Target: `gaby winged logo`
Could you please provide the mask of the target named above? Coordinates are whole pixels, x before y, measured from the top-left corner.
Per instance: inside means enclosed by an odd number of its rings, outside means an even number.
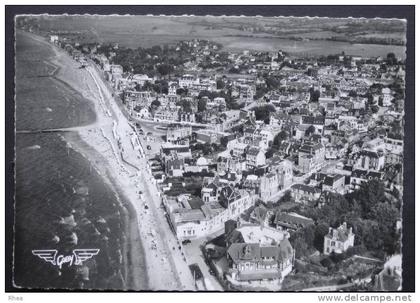
[[[57,250],[51,249],[53,250],[32,250],[32,254],[55,266],[57,266],[61,269],[63,264],[68,263],[68,266],[77,265],[81,265],[85,261],[91,258],[99,253],[100,249],[74,249],[72,255],[59,255]]]

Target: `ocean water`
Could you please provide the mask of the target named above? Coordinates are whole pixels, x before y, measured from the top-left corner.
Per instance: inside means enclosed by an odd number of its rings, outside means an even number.
[[[123,263],[123,240],[125,236],[125,226],[116,195],[107,185],[86,159],[70,148],[60,133],[16,133],[16,169],[14,261],[14,282],[16,286],[28,288],[75,288],[118,289],[125,288],[125,273]],[[91,103],[65,83],[49,77],[49,73],[56,68],[47,60],[55,54],[47,47],[31,39],[26,35],[18,33],[16,37],[16,130],[27,130],[68,127],[90,124],[95,118]],[[57,249],[61,255],[70,255],[75,248],[100,248],[99,254],[80,266],[64,266],[60,269],[32,254],[32,250],[43,249]]]

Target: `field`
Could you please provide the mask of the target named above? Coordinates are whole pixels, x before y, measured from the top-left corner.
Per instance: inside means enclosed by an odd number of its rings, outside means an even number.
[[[54,31],[59,33],[71,31],[84,40],[88,42],[96,41],[101,43],[114,42],[120,45],[132,48],[143,47],[173,43],[180,40],[189,40],[195,38],[207,39],[224,44],[225,50],[236,51],[248,50],[265,51],[274,51],[279,49],[298,54],[325,55],[345,52],[352,55],[383,56],[390,52],[394,52],[398,57],[405,58],[405,46],[370,44],[354,44],[323,40],[306,40],[310,39],[327,39],[333,36],[354,35],[366,37],[379,37],[387,36],[404,39],[404,23],[400,21],[384,21],[370,20],[348,26],[348,19],[325,19],[241,17],[175,17],[131,16],[61,16],[59,17],[42,17],[37,23],[43,31]],[[293,41],[290,37],[302,38],[306,41]]]

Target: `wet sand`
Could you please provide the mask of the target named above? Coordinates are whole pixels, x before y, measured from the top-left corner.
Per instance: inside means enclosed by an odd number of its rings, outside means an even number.
[[[124,267],[121,271],[124,279],[125,289],[136,290],[145,290],[149,289],[144,249],[142,245],[138,224],[136,212],[131,204],[123,193],[109,169],[109,165],[105,158],[96,150],[85,141],[81,140],[80,132],[64,132],[63,136],[67,142],[69,142],[72,149],[78,152],[88,160],[110,188],[115,192],[118,199],[121,217],[124,225],[125,237],[123,240],[123,263]],[[79,64],[73,60],[66,54],[64,50],[59,49],[50,44],[42,37],[27,33],[20,32],[29,39],[33,39],[51,48],[55,55],[47,60],[55,67],[52,71],[52,75],[61,83],[81,93],[84,98],[91,100],[96,112],[98,111],[96,100],[97,96],[92,91],[94,84],[90,80],[85,70],[79,68]],[[85,125],[85,132],[88,133],[92,130],[98,128],[101,118],[97,113],[95,121]]]

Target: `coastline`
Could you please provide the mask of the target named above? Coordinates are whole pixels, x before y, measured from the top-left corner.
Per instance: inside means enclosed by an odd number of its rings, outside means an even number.
[[[124,278],[127,290],[144,290],[148,289],[148,276],[146,270],[145,256],[144,248],[141,242],[137,219],[134,208],[125,196],[110,172],[107,168],[106,161],[95,149],[82,139],[78,131],[62,132],[61,135],[62,139],[68,143],[72,149],[78,153],[93,165],[91,166],[96,170],[103,180],[116,195],[124,228],[123,250]],[[81,94],[83,98],[88,99],[92,107],[95,107],[95,117],[88,123],[79,126],[89,129],[96,127],[98,120],[98,115],[93,94],[89,93],[89,84],[79,76],[68,71],[74,70],[77,64],[62,50],[56,48],[47,42],[42,37],[24,32],[21,32],[26,36],[46,45],[52,49],[55,55],[45,60],[51,65],[54,65],[55,69],[49,74],[53,79]]]
[[[122,211],[121,216],[125,227],[123,247],[124,251],[123,255],[124,261],[123,260],[125,274],[124,276],[126,283],[127,290],[143,290],[148,289],[148,277],[145,268],[146,265],[144,255],[145,255],[144,248],[142,244],[139,232],[137,218],[135,214],[135,210],[123,193],[109,171],[106,167],[106,160],[93,148],[86,142],[82,140],[77,132],[68,132],[63,134],[63,139],[67,142],[71,144],[71,148],[89,161],[107,185],[116,195],[120,210]]]
[[[92,102],[96,115],[96,119],[94,123],[77,128],[76,137],[70,133],[66,133],[66,139],[73,147],[84,155],[96,169],[100,168],[101,174],[119,196],[121,200],[121,204],[126,207],[127,212],[125,217],[128,221],[125,227],[127,235],[125,242],[127,253],[124,259],[129,279],[126,286],[131,290],[195,290],[195,285],[186,259],[181,250],[181,244],[172,233],[160,208],[160,200],[158,192],[147,169],[147,159],[133,148],[130,140],[133,135],[133,129],[114,97],[109,87],[100,76],[100,72],[93,65],[80,69],[79,64],[75,61],[64,51],[50,44],[41,37],[30,35],[35,39],[50,46],[57,56],[51,62],[63,68],[57,70],[56,77],[64,81],[84,97]],[[141,198],[140,191],[145,191],[146,198]],[[114,125],[119,125],[115,130]]]

